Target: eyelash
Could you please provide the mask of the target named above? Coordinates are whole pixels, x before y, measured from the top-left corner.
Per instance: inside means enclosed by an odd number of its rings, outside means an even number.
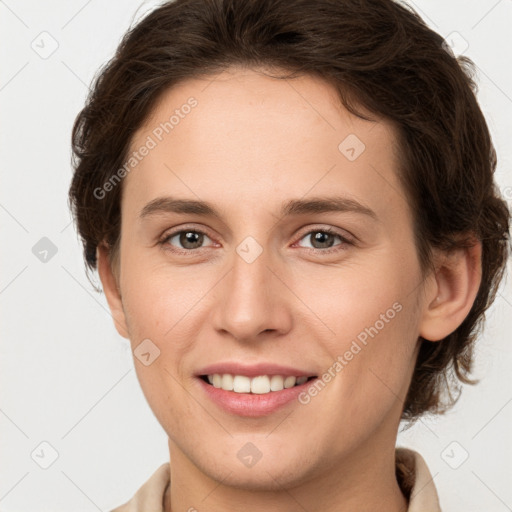
[[[173,237],[182,233],[190,232],[205,235],[212,240],[214,239],[206,232],[202,230],[190,227],[190,228],[185,227],[178,230],[167,233],[164,234],[158,243],[164,250],[179,254],[190,255],[195,252],[205,249],[207,247],[202,247],[195,249],[180,249],[172,248],[168,242]],[[337,236],[341,241],[341,243],[332,247],[324,249],[320,249],[305,247],[308,251],[319,252],[325,254],[330,254],[334,252],[342,251],[347,249],[347,245],[354,245],[354,242],[337,231],[331,228],[314,228],[303,234],[298,240],[299,241],[311,234],[320,232],[321,233],[326,233]]]

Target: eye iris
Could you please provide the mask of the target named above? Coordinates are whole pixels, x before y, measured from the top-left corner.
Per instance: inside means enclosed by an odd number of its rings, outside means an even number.
[[[313,238],[315,242],[319,242],[322,246],[321,248],[330,247],[332,247],[333,243],[333,239],[334,235],[330,233],[326,232],[319,231],[314,234]],[[326,241],[326,237],[328,241],[330,236],[330,243]],[[328,245],[323,245],[323,244],[327,244]]]
[[[180,238],[180,242],[182,246],[188,249],[192,249],[196,248],[195,244],[201,245],[203,240],[203,234],[196,232],[190,231],[186,231],[181,233]],[[190,244],[194,245],[191,247],[188,245]]]

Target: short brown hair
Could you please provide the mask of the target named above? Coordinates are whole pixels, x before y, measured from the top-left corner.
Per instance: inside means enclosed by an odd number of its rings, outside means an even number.
[[[265,67],[287,72],[274,78],[315,75],[334,85],[344,106],[355,115],[371,121],[368,111],[396,125],[400,164],[397,172],[414,213],[415,242],[423,273],[432,267],[432,248],[451,249],[467,246],[475,236],[482,244],[482,280],[477,296],[470,312],[457,330],[438,343],[423,339],[401,418],[413,421],[426,412],[442,413],[456,402],[450,391],[458,385],[455,375],[461,382],[475,384],[468,377],[472,367],[474,342],[486,310],[495,298],[509,251],[509,211],[493,180],[496,155],[485,120],[477,102],[473,62],[465,56],[455,57],[440,35],[430,29],[413,9],[389,0],[175,0],[155,9],[125,34],[114,57],[99,70],[85,106],[74,122],[72,137],[74,174],[69,193],[70,204],[83,244],[87,271],[96,269],[96,248],[104,241],[110,248],[112,257],[117,254],[120,232],[120,207],[122,183],[100,200],[94,192],[103,186],[125,162],[133,134],[145,122],[162,93],[182,80],[207,76],[232,66]],[[443,391],[447,391],[449,399],[443,403]]]

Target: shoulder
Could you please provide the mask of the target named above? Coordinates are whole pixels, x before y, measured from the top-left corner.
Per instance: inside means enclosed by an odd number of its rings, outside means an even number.
[[[423,457],[417,451],[403,447],[397,447],[395,451],[396,469],[397,479],[404,495],[409,499],[409,507],[407,512],[441,512],[437,491],[430,471]]]
[[[170,464],[167,462],[162,464],[138,490],[129,501],[109,512],[163,512],[163,498],[170,481]]]

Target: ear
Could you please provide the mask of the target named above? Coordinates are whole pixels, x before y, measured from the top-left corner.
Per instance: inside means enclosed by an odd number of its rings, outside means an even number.
[[[121,336],[128,339],[129,338],[126,319],[123,307],[120,290],[113,272],[110,257],[110,251],[104,244],[100,244],[97,248],[97,263],[98,271],[103,288],[111,313],[116,329]]]
[[[432,279],[426,297],[426,303],[420,326],[420,336],[426,340],[435,341],[441,340],[456,330],[470,312],[479,289],[481,280],[481,242],[475,239],[472,246],[438,254],[435,274]]]

